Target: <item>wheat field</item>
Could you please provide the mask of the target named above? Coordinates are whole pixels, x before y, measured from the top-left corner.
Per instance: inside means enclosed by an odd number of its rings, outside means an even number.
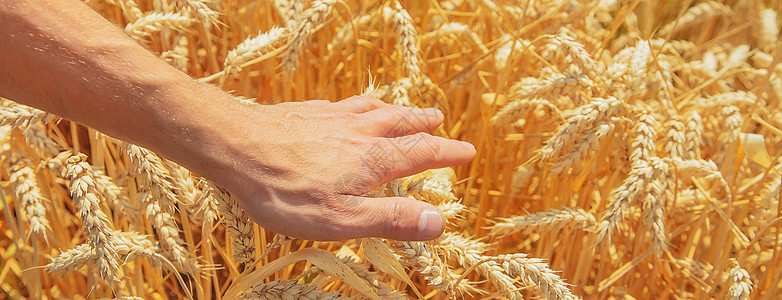
[[[88,0],[87,4],[172,65],[200,81],[220,86],[248,105],[324,99],[335,101],[360,93],[399,105],[440,108],[446,120],[433,134],[474,143],[477,157],[468,165],[434,170],[388,182],[369,194],[406,196],[436,204],[449,220],[444,236],[429,242],[404,242],[374,238],[332,242],[297,240],[268,231],[254,224],[225,190],[154,153],[53,115],[3,99],[0,109],[0,150],[4,223],[0,223],[0,299],[333,299],[341,297],[375,299],[446,298],[553,299],[778,299],[782,284],[782,189],[782,46],[780,30],[782,4],[776,1],[622,1],[454,0],[450,1],[272,0]]]

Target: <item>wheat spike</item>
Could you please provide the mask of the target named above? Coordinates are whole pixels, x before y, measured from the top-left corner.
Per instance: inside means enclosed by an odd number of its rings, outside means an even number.
[[[686,136],[685,127],[684,123],[677,117],[675,117],[665,123],[664,127],[667,128],[664,145],[663,151],[673,158],[682,158],[686,156],[685,151]]]
[[[598,152],[599,144],[602,138],[613,133],[616,127],[614,123],[617,122],[616,118],[612,118],[611,121],[598,122],[594,127],[586,131],[581,135],[578,138],[568,152],[568,153],[558,159],[551,167],[551,176],[555,176],[566,171],[575,166],[578,162],[586,157],[590,153]]]
[[[452,284],[450,276],[447,276],[444,270],[446,266],[432,250],[428,244],[423,242],[403,242],[393,241],[390,246],[392,250],[404,260],[405,264],[415,267],[418,272],[427,280],[428,284],[432,285],[443,291],[452,291]]]
[[[514,254],[510,255],[502,255],[492,258],[494,262],[498,263],[507,274],[514,277],[518,276],[524,284],[538,287],[547,299],[579,299],[570,290],[567,285],[543,260],[535,258],[529,258],[524,254]]]
[[[184,242],[179,234],[179,229],[174,215],[176,199],[175,189],[171,181],[171,177],[165,167],[160,157],[146,149],[127,143],[123,145],[130,158],[132,174],[138,177],[140,183],[137,197],[144,206],[146,216],[156,229],[162,248],[169,253],[175,266],[181,271],[192,275],[201,271],[192,254],[184,246]]]
[[[495,126],[509,126],[521,119],[525,119],[530,112],[537,114],[542,111],[544,115],[553,115],[553,119],[561,119],[562,113],[559,108],[548,100],[534,98],[536,99],[525,99],[513,101],[507,104],[494,116],[490,120],[491,124]]]
[[[729,282],[730,284],[726,299],[739,300],[746,300],[750,299],[750,294],[753,288],[753,283],[748,272],[741,267],[736,259],[731,258],[730,261],[732,267],[729,274]]]
[[[679,18],[663,26],[658,32],[658,36],[664,37],[683,29],[691,27],[698,22],[703,22],[716,17],[728,15],[733,12],[731,8],[723,4],[716,1],[708,1],[699,3],[691,7]]]
[[[492,226],[490,235],[503,237],[512,234],[523,231],[528,233],[534,230],[538,230],[546,232],[558,230],[568,227],[590,231],[597,224],[594,216],[580,208],[568,208],[566,207],[561,210],[555,209],[547,211],[519,216],[515,216],[508,218],[503,218],[497,223]]]
[[[615,115],[621,114],[624,108],[621,102],[614,98],[594,98],[591,102],[576,109],[572,113],[572,117],[568,118],[566,122],[557,128],[554,134],[539,151],[541,161],[547,161],[559,155],[571,143],[577,138],[578,134],[592,127],[598,122]]]
[[[420,65],[421,59],[417,43],[418,33],[414,27],[412,18],[407,10],[405,10],[399,2],[395,0],[391,5],[395,12],[392,18],[393,27],[398,36],[397,46],[401,53],[402,65],[405,77],[410,78],[414,85],[422,84],[423,76]]]
[[[30,233],[35,233],[40,235],[47,241],[47,233],[50,229],[49,221],[46,217],[47,209],[45,204],[48,200],[44,198],[38,185],[38,181],[34,171],[29,165],[29,161],[23,160],[17,160],[10,168],[9,182],[13,188],[14,195],[25,213],[29,224]]]
[[[83,154],[77,154],[68,158],[66,176],[70,183],[70,192],[75,204],[78,216],[84,224],[86,234],[90,243],[91,251],[96,252],[98,272],[101,278],[113,282],[119,279],[120,273],[118,256],[113,235],[113,227],[109,219],[100,207],[100,198],[92,173],[92,168],[86,161],[87,157]]]
[[[243,264],[245,269],[251,267],[251,263],[255,256],[255,251],[254,236],[252,232],[254,223],[241,207],[238,202],[222,189],[207,181],[205,184],[206,193],[210,193],[210,197],[217,201],[219,210],[224,216],[227,229],[233,240],[233,257],[237,263]]]
[[[41,123],[34,123],[27,127],[23,132],[25,140],[31,145],[40,153],[41,157],[53,157],[60,153],[61,147],[47,135],[45,125]]]
[[[171,13],[153,12],[142,16],[133,22],[126,25],[124,29],[127,34],[140,41],[144,41],[151,33],[160,31],[167,28],[182,32],[191,25],[193,19],[188,16],[187,13]]]
[[[185,6],[190,9],[187,11],[193,12],[196,17],[207,26],[215,26],[220,23],[218,19],[221,14],[217,11],[212,9],[209,5],[217,5],[217,1],[211,0],[178,0],[184,2]]]
[[[315,286],[308,284],[299,284],[294,280],[277,280],[267,283],[260,282],[252,287],[250,290],[246,291],[241,295],[240,299],[270,299],[268,300],[298,299],[317,300],[324,299],[348,299],[341,297],[336,293],[322,291]]]
[[[161,53],[161,58],[167,61],[182,72],[188,72],[189,58],[190,51],[188,47],[189,42],[187,38],[183,35],[175,39],[174,45],[175,45],[173,49]]]
[[[778,12],[771,8],[764,8],[760,13],[760,19],[761,29],[759,35],[760,40],[759,42],[759,46],[765,53],[771,53],[778,41],[780,36],[780,29],[778,21]]]
[[[300,66],[300,57],[310,38],[316,27],[325,22],[333,7],[339,0],[317,0],[312,3],[310,8],[305,11],[301,20],[297,23],[291,23],[286,28],[291,35],[288,47],[283,54],[281,63],[286,73],[290,74]]]
[[[5,101],[0,107],[0,126],[9,125],[16,128],[23,129],[39,121],[43,121],[45,123],[52,121],[55,117],[47,113],[40,110],[8,101]]]
[[[243,41],[232,50],[228,52],[224,62],[224,66],[228,73],[237,72],[241,70],[240,65],[260,56],[269,50],[279,45],[287,35],[287,31],[286,28],[273,27],[271,29],[252,38],[248,38]]]

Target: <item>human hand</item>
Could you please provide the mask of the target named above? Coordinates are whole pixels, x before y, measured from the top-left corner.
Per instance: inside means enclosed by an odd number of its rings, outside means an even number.
[[[471,144],[428,135],[443,122],[443,114],[438,109],[421,109],[390,105],[374,98],[355,96],[335,103],[323,100],[266,105],[246,106],[225,118],[231,126],[219,126],[201,152],[201,165],[210,169],[203,175],[228,189],[252,218],[264,228],[293,237],[314,240],[338,240],[372,236],[403,240],[423,240],[436,238],[444,230],[444,222],[440,211],[432,204],[403,197],[367,198],[361,195],[392,179],[415,174],[428,169],[463,164],[471,160],[476,152]]]

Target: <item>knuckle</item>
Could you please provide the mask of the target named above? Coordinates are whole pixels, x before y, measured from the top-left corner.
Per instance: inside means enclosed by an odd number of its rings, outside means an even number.
[[[353,96],[356,100],[361,102],[369,107],[373,108],[377,108],[383,106],[381,105],[386,104],[381,100],[371,97],[360,95],[356,95],[358,96]]]
[[[340,113],[335,113],[330,116],[332,117],[341,120],[345,121],[350,122],[356,121],[359,117],[359,115],[355,113],[349,112],[338,112]]]

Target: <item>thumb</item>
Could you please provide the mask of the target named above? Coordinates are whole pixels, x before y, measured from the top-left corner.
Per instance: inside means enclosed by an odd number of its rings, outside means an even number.
[[[354,210],[351,216],[353,224],[361,224],[356,235],[387,238],[404,241],[417,241],[434,239],[440,236],[445,228],[445,219],[439,209],[431,204],[425,202],[403,197],[373,198],[357,197],[359,201],[355,202]]]

